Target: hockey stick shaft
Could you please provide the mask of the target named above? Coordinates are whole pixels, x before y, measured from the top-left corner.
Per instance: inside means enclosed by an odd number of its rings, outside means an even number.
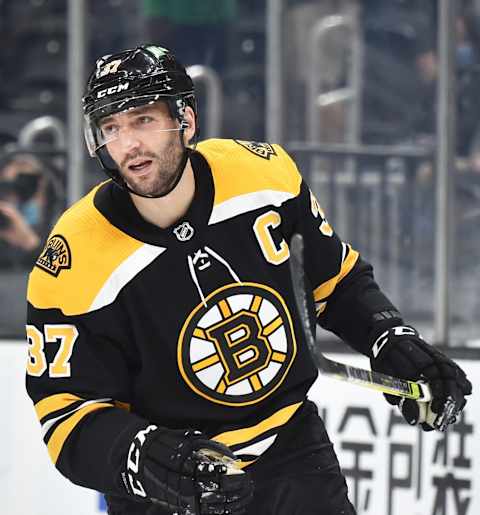
[[[301,322],[301,326],[306,342],[316,366],[322,374],[334,378],[395,396],[427,402],[432,398],[431,391],[428,384],[398,378],[374,371],[352,366],[331,360],[324,356],[315,340],[310,321],[305,280],[303,252],[304,248],[303,237],[299,234],[294,234],[290,244],[290,269],[296,305]]]

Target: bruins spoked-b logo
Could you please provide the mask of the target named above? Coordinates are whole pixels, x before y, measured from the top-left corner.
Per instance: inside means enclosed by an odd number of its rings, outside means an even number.
[[[62,269],[71,269],[71,253],[67,242],[63,236],[57,234],[50,237],[44,249],[36,262],[36,266],[57,278]]]
[[[235,142],[248,150],[259,157],[269,160],[273,156],[277,155],[274,148],[271,144],[263,142],[259,142],[238,140],[234,140]]]
[[[191,312],[184,325],[179,337],[177,358],[181,375],[188,385],[198,394],[214,402],[227,405],[238,406],[253,404],[267,397],[282,384],[296,355],[297,348],[290,314],[281,296],[274,290],[266,286],[253,283],[235,283],[220,288],[209,295],[206,300],[206,305],[201,303]]]

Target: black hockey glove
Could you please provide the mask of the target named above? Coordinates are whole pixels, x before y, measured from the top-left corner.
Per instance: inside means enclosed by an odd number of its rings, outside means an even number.
[[[471,394],[472,387],[463,370],[449,358],[434,347],[427,344],[413,327],[407,326],[395,326],[384,332],[374,341],[371,351],[371,366],[373,370],[405,379],[416,380],[422,380],[429,383],[432,393],[432,400],[428,402],[422,402],[389,395],[384,395],[390,404],[398,405],[406,421],[412,425],[420,424],[425,431],[436,429],[444,431],[449,424],[453,424],[466,403],[465,396]]]
[[[128,452],[126,469],[122,476],[127,492],[138,500],[147,500],[160,505],[170,511],[185,515],[224,514],[243,515],[253,495],[253,484],[248,473],[242,471],[236,467],[235,456],[229,448],[222,444],[209,439],[200,432],[191,430],[172,430],[152,425],[137,433]]]

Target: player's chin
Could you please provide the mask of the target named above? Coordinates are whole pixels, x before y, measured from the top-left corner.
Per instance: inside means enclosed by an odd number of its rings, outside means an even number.
[[[154,184],[149,185],[144,183],[138,182],[134,182],[129,186],[135,192],[146,197],[151,197],[153,198],[161,196],[168,192],[170,188],[170,184]]]
[[[171,190],[177,179],[178,174],[171,174],[153,173],[147,175],[125,174],[124,177],[131,190],[141,195],[148,197],[158,197],[169,193]]]

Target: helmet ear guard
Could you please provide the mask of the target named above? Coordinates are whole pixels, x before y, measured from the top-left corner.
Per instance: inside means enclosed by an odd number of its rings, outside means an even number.
[[[194,114],[195,122],[195,132],[194,136],[195,140],[198,140],[199,134],[198,118],[197,109],[197,105],[195,96],[193,95],[187,95],[171,99],[167,103],[171,114],[173,118],[177,119],[180,124],[180,129],[184,130],[190,127],[190,123],[185,120],[185,110],[187,106],[191,108]]]

